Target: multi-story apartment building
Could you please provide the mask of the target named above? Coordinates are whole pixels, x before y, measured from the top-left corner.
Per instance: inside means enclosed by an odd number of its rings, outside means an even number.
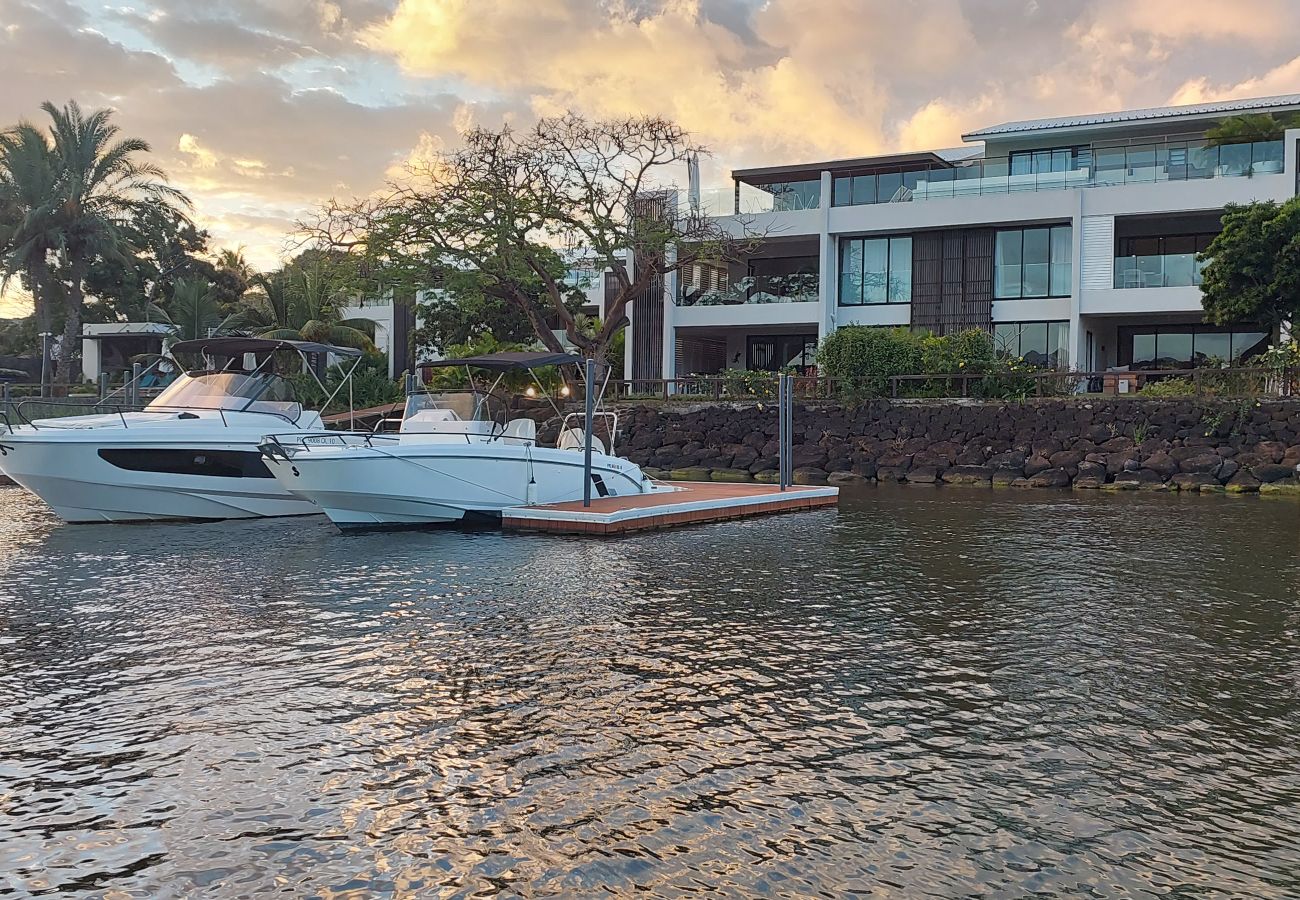
[[[1206,130],[1230,115],[1300,111],[1300,94],[1259,99],[1004,123],[963,135],[965,148],[738,170],[720,208],[716,196],[701,199],[732,233],[761,233],[756,251],[738,262],[693,267],[667,279],[663,290],[634,302],[625,369],[633,379],[672,378],[733,368],[764,369],[811,365],[820,338],[844,325],[908,326],[940,333],[967,328],[988,329],[1000,346],[1033,362],[1090,371],[1118,368],[1181,367],[1212,359],[1237,360],[1265,348],[1273,335],[1251,323],[1219,328],[1203,324],[1198,254],[1218,230],[1225,204],[1287,199],[1297,194],[1297,129],[1280,139],[1216,146],[1206,140]]]

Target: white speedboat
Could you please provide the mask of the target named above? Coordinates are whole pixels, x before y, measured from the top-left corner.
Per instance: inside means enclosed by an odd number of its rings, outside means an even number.
[[[555,447],[538,446],[533,418],[504,419],[497,408],[502,405],[492,391],[473,391],[411,394],[397,434],[342,433],[268,435],[262,446],[267,467],[285,489],[318,505],[340,529],[449,524],[468,518],[498,519],[504,509],[526,505],[582,500],[587,491],[594,497],[621,496],[663,490],[645,477],[637,465],[610,454],[601,438],[592,435],[590,480],[585,469],[586,431],[577,413],[566,417]],[[498,372],[580,362],[579,357],[550,353],[504,353],[468,359],[442,361],[435,365],[485,369]],[[614,413],[600,412],[611,442],[618,432]]]
[[[218,519],[318,514],[317,507],[281,487],[263,462],[258,443],[270,430],[320,433],[325,428],[318,412],[303,410],[287,380],[271,371],[275,351],[293,350],[306,360],[308,354],[326,353],[359,358],[360,351],[304,342],[230,337],[175,343],[171,354],[199,353],[206,365],[181,376],[143,409],[26,421],[19,404],[19,422],[0,427],[0,471],[50,505],[59,517],[71,523]]]

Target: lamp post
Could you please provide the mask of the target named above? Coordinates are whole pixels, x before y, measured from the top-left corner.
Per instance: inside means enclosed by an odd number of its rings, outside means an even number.
[[[52,336],[51,332],[41,332],[39,336],[42,342],[41,385],[41,395],[43,399],[49,396],[48,392],[50,381],[50,362],[49,343]]]

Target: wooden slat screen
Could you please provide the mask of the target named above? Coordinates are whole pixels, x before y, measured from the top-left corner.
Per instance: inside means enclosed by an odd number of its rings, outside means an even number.
[[[992,264],[994,233],[992,229],[951,229],[940,231],[918,233],[913,236],[913,270],[912,325],[940,335],[972,328],[991,330]]]

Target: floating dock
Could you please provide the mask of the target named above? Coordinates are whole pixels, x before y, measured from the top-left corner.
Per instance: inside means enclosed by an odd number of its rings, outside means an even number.
[[[590,507],[584,507],[581,501],[520,507],[503,511],[502,524],[504,529],[569,534],[614,535],[694,524],[836,506],[839,488],[822,486],[790,486],[783,491],[774,485],[699,482],[668,482],[663,484],[672,490],[632,496],[593,498]]]

